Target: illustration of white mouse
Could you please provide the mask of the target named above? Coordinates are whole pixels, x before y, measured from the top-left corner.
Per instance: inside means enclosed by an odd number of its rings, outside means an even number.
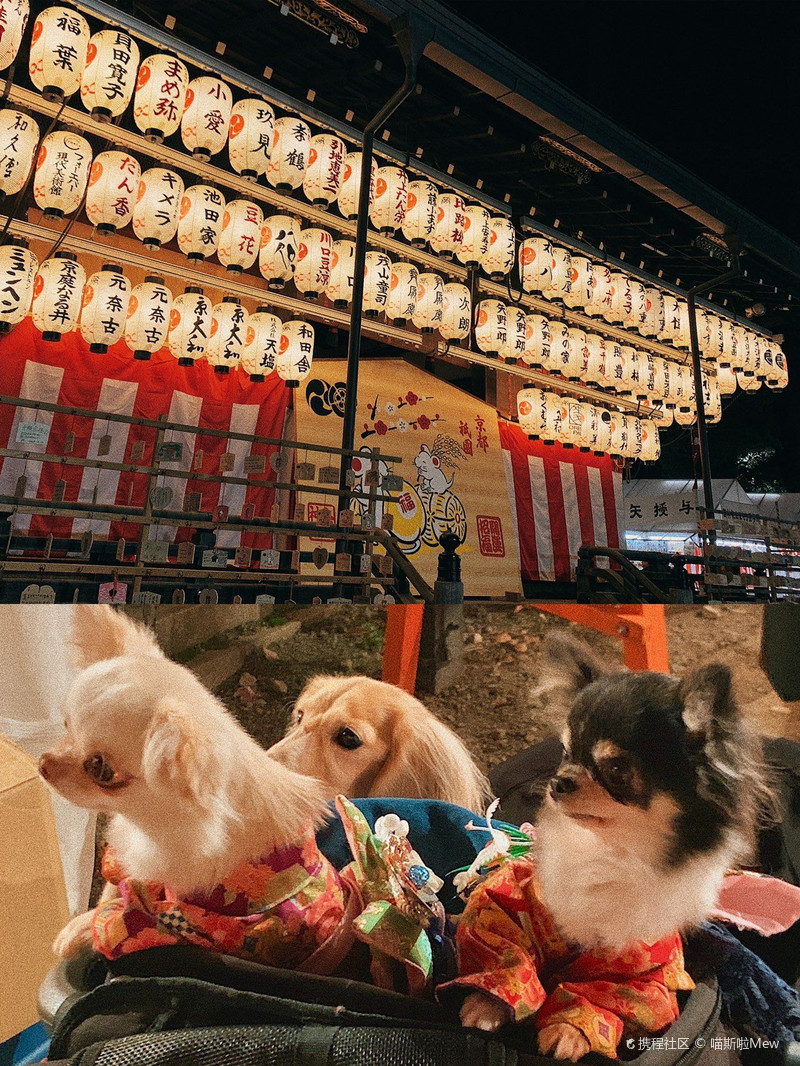
[[[449,481],[441,467],[441,461],[438,455],[431,453],[427,445],[422,445],[420,451],[413,461],[419,473],[418,483],[421,483],[426,490],[434,494],[443,494],[451,489],[455,477],[455,473]]]

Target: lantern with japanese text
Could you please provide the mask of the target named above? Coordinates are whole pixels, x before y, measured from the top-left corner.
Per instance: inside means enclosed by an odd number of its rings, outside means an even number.
[[[374,198],[371,200],[369,213],[372,224],[383,234],[393,235],[402,226],[408,206],[408,180],[406,172],[402,168],[391,166],[378,167],[376,174]]]
[[[731,319],[721,316],[720,321],[719,346],[719,355],[718,362],[720,367],[731,367],[736,349],[735,323]]]
[[[362,163],[362,154],[357,152],[350,152],[347,156],[343,170],[343,178],[337,201],[339,210],[346,219],[353,219],[357,217]],[[371,203],[375,196],[376,166],[374,159],[371,160],[370,177],[369,202]]]
[[[583,380],[589,355],[587,343],[587,335],[582,329],[575,327],[568,327],[567,333],[568,337],[568,344],[569,362],[562,371],[563,375],[573,382]]]
[[[680,298],[674,293],[665,290],[663,294],[664,314],[664,324],[657,335],[659,339],[676,343],[680,333],[681,320],[680,307]]]
[[[639,455],[641,461],[650,463],[655,461],[659,458],[661,450],[660,438],[657,426],[653,420],[649,419],[640,419],[641,443],[641,449]]]
[[[134,206],[132,227],[135,234],[148,250],[154,250],[170,242],[176,234],[180,209],[184,193],[184,183],[176,172],[160,167],[153,167],[143,172],[139,186],[136,202]]]
[[[45,99],[61,102],[79,89],[83,70],[86,64],[90,32],[88,24],[82,15],[71,9],[56,6],[43,9],[34,23],[29,54],[29,73],[32,83],[42,94]]]
[[[455,193],[439,193],[437,198],[436,219],[434,230],[430,238],[430,244],[432,251],[448,260],[452,260],[463,243],[465,219],[463,198]]]
[[[565,447],[577,447],[582,451],[588,451],[589,427],[586,412],[587,405],[583,402],[572,397],[563,397],[566,409],[566,417],[563,428],[563,442]]]
[[[150,56],[143,61],[138,72],[133,108],[134,122],[147,139],[158,144],[178,130],[184,112],[189,81],[188,69],[183,62],[173,56],[159,53]]]
[[[59,251],[41,264],[35,278],[31,311],[34,326],[41,331],[43,340],[57,342],[64,334],[74,331],[78,322],[86,276],[84,269],[72,252]]]
[[[123,275],[121,265],[107,264],[89,277],[84,287],[79,327],[82,337],[89,345],[89,350],[94,353],[104,353],[123,336],[127,317],[131,288],[130,281]]]
[[[704,338],[705,346],[701,345],[701,349],[706,356],[711,359],[717,360],[722,353],[722,321],[719,315],[709,312],[705,312],[705,331]]]
[[[296,116],[285,116],[275,121],[272,136],[272,146],[265,173],[269,183],[279,191],[290,192],[302,185],[308,162],[308,153],[311,134],[309,126]]]
[[[563,441],[565,437],[565,427],[568,415],[567,404],[565,398],[554,393],[544,392],[544,409],[545,423],[541,437],[544,443],[552,445],[557,441]]]
[[[547,410],[545,394],[542,390],[531,385],[527,385],[517,393],[517,416],[521,430],[531,439],[539,439],[545,431],[547,424]]]
[[[751,392],[756,391],[761,388],[762,382],[754,375],[749,375],[742,371],[736,371],[736,377],[739,388],[746,392]],[[679,419],[676,413],[676,421]]]
[[[587,385],[602,386],[604,375],[605,349],[603,337],[598,334],[587,333],[585,339],[586,358],[582,378]]]
[[[571,369],[574,365],[569,328],[565,322],[550,320],[551,343],[549,359],[545,366],[546,370],[560,374],[565,377],[569,377]]]
[[[638,402],[644,402],[648,400],[649,394],[647,386],[647,380],[648,376],[645,355],[632,347],[624,345],[623,352],[626,358],[626,365],[628,384],[628,391]]]
[[[177,239],[180,250],[192,261],[201,261],[216,252],[222,227],[225,203],[222,193],[209,185],[199,184],[187,188],[181,201],[177,232]]]
[[[289,388],[296,388],[310,373],[313,359],[314,339],[314,328],[304,321],[292,320],[283,324],[276,366],[277,373]]]
[[[212,309],[210,331],[206,354],[207,359],[217,374],[228,374],[231,369],[236,369],[239,365],[247,339],[248,313],[237,296],[226,296]]]
[[[526,314],[526,335],[525,350],[522,356],[523,361],[528,365],[535,368],[541,368],[547,366],[550,358],[550,349],[552,340],[549,319],[537,313]]]
[[[605,312],[611,302],[613,285],[612,280],[612,272],[606,264],[594,262],[591,268],[591,283],[588,303],[586,309],[587,313],[595,317],[605,317]]]
[[[647,305],[646,286],[636,278],[629,278],[630,307],[623,321],[625,328],[638,331],[647,322]]]
[[[763,356],[766,345],[765,338],[754,332],[750,334],[750,345],[751,367],[752,372],[763,382],[766,380],[766,365]]]
[[[506,308],[507,330],[507,336],[506,343],[499,353],[506,362],[513,365],[519,359],[523,359],[526,351],[526,340],[527,326],[525,310],[521,307],[509,304]]]
[[[644,291],[645,303],[645,314],[644,319],[638,327],[638,331],[642,336],[651,337],[657,336],[662,327],[664,315],[663,293],[656,287],[646,286]]]
[[[397,262],[392,264],[389,295],[386,308],[387,318],[399,325],[405,325],[408,321],[413,319],[416,307],[418,295],[419,270],[415,265],[404,262]]]
[[[331,252],[331,262],[330,277],[326,290],[326,295],[336,308],[344,308],[352,302],[352,297],[354,278],[354,268],[355,246],[354,242],[347,240],[333,241]]]
[[[480,264],[482,268],[492,280],[501,280],[510,273],[514,265],[516,256],[515,233],[514,227],[510,220],[504,216],[490,217],[489,228],[489,242],[487,250]]]
[[[597,456],[609,453],[613,428],[612,415],[608,410],[592,405],[587,405],[586,417],[587,421],[587,438],[588,446]]]
[[[186,148],[192,152],[193,157],[205,161],[222,151],[227,142],[232,108],[232,91],[230,86],[219,78],[203,75],[190,81],[187,87],[184,112],[181,118],[181,137]]]
[[[480,205],[467,205],[464,210],[464,234],[462,243],[456,250],[456,258],[463,264],[468,267],[480,265],[488,250],[490,235],[490,212]]]
[[[186,291],[175,298],[170,312],[168,342],[169,350],[180,366],[191,366],[205,355],[209,339],[211,324],[211,304],[199,286],[187,286]]]
[[[170,316],[172,305],[172,294],[166,286],[163,278],[152,274],[133,289],[130,298],[128,313],[124,333],[124,340],[133,353],[135,359],[145,361],[150,359],[152,353],[161,349],[166,340],[170,324]]]
[[[6,333],[25,318],[30,308],[38,265],[37,257],[29,250],[27,242],[20,238],[14,238],[0,246],[0,334]]]
[[[308,164],[303,179],[303,191],[307,198],[316,206],[327,207],[337,199],[341,188],[347,154],[345,143],[341,138],[327,134],[318,134],[311,137],[308,154]]]
[[[402,224],[403,235],[414,247],[423,248],[429,240],[436,224],[438,189],[432,182],[425,180],[415,180],[408,183],[407,208]]]
[[[664,406],[672,409],[675,405],[673,394],[674,388],[673,363],[658,356],[654,356],[652,361],[653,371],[653,397],[662,402]]]
[[[716,376],[711,376],[702,371],[701,377],[704,412],[704,417],[709,424],[715,424],[721,420],[722,414],[721,394]]]
[[[716,377],[718,389],[721,395],[732,395],[736,390],[737,386],[736,373],[729,367],[718,367]]]
[[[99,121],[108,121],[123,114],[132,98],[136,80],[140,57],[138,45],[129,34],[117,29],[104,29],[94,34],[88,42],[87,63],[82,73],[80,93],[83,106]]]
[[[608,338],[604,338],[604,349],[605,353],[603,369],[604,377],[602,384],[604,388],[616,392],[624,389],[627,375],[627,364],[621,344],[615,340]]]
[[[258,307],[255,313],[249,315],[247,325],[247,338],[241,358],[241,368],[250,375],[251,381],[260,382],[275,370],[282,333],[282,320],[268,309],[267,305]]]
[[[532,236],[520,243],[518,259],[520,281],[523,291],[531,293],[542,293],[552,285],[553,259],[551,242],[547,237]]]
[[[50,133],[42,140],[39,150],[33,184],[34,199],[48,220],[58,219],[76,211],[80,205],[87,185],[92,157],[91,148],[88,141],[80,135],[60,131]]]
[[[632,305],[629,275],[617,271],[611,273],[611,286],[610,297],[603,310],[603,318],[610,323],[622,323],[630,312]]]
[[[329,232],[321,229],[310,228],[300,232],[297,245],[297,256],[294,273],[294,284],[301,294],[308,297],[317,297],[324,292],[330,280],[331,258],[333,239]]]
[[[39,126],[32,117],[12,109],[0,110],[0,200],[18,193],[26,183],[34,163],[40,134]]]
[[[471,321],[471,299],[468,287],[460,283],[452,282],[444,285],[444,296],[443,313],[440,331],[443,338],[447,340],[460,340],[469,336]]]
[[[731,362],[732,367],[737,373],[741,372],[749,376],[752,372],[752,362],[750,342],[751,335],[749,331],[742,326],[736,325],[733,330],[734,340],[734,347]]]
[[[695,404],[693,403],[683,407],[677,406],[674,411],[674,419],[676,424],[683,426],[688,426],[694,424],[697,416]]]
[[[773,356],[775,368],[775,373],[768,383],[770,388],[776,392],[782,392],[788,384],[789,375],[786,357],[781,348],[773,349]]]
[[[475,341],[480,351],[490,356],[498,356],[508,343],[508,325],[506,304],[496,299],[481,300],[476,306],[475,331]]]
[[[19,50],[29,16],[29,0],[0,0],[0,23],[3,27],[3,31],[0,35],[0,71],[6,70],[14,61]]]
[[[415,307],[412,317],[412,323],[424,333],[432,333],[440,327],[442,322],[444,301],[444,282],[440,275],[432,273],[419,273],[417,283],[417,298]]]
[[[571,286],[571,250],[553,244],[552,249],[553,264],[550,283],[549,287],[542,292],[547,299],[563,301],[564,295],[569,293]]]
[[[232,170],[251,181],[266,173],[267,165],[271,150],[275,123],[275,115],[271,106],[262,99],[251,97],[240,100],[232,106],[229,129],[229,158]]]
[[[382,252],[371,251],[366,253],[364,271],[363,312],[366,317],[375,318],[381,312],[386,310],[390,288],[391,276],[391,262],[388,256]]]
[[[589,304],[591,295],[591,287],[593,278],[591,261],[586,257],[573,254],[571,258],[571,284],[569,290],[562,295],[565,306],[575,309],[586,309]]]
[[[141,170],[138,161],[131,155],[118,151],[107,151],[97,155],[92,163],[86,195],[85,210],[87,217],[101,235],[109,235],[125,227],[131,220],[141,178]]]
[[[259,268],[261,275],[267,280],[269,289],[281,289],[293,276],[297,258],[298,240],[300,231],[297,220],[291,216],[278,214],[266,218],[262,226],[259,256]]]
[[[263,212],[257,204],[246,200],[234,200],[227,203],[224,208],[222,228],[217,249],[217,257],[229,273],[239,274],[251,267],[258,258],[263,221]]]

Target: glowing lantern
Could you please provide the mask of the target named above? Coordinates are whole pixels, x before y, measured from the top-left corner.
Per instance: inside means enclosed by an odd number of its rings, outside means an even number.
[[[311,325],[302,321],[293,320],[283,324],[276,367],[277,372],[289,388],[296,388],[310,373],[313,358],[314,340],[314,330]]]
[[[82,74],[80,91],[82,104],[97,120],[106,121],[123,114],[132,99],[140,57],[138,45],[129,34],[116,29],[105,29],[94,34],[88,42],[87,64]]]
[[[185,146],[195,158],[206,161],[223,150],[227,142],[232,108],[232,90],[223,80],[211,76],[204,76],[193,79],[187,86],[184,111],[181,120],[181,136]]]
[[[17,56],[27,23],[29,15],[29,0],[1,0],[0,5],[0,22],[3,26],[3,31],[0,37],[0,71],[8,68]]]
[[[154,54],[143,61],[139,69],[134,97],[133,115],[136,125],[148,140],[158,144],[177,131],[185,108],[189,77],[188,69],[183,62],[168,54]]]
[[[265,174],[272,146],[275,121],[273,108],[263,100],[253,97],[242,99],[232,106],[229,129],[229,157],[232,169],[249,180],[255,181],[261,175]]]
[[[5,333],[25,318],[31,305],[38,264],[36,256],[29,250],[27,242],[19,238],[15,238],[0,247],[0,334]]]
[[[663,327],[664,313],[664,307],[663,294],[660,289],[648,286],[645,290],[645,318],[637,329],[643,336],[656,337]]]
[[[717,315],[706,311],[705,318],[706,329],[705,333],[706,347],[702,349],[705,355],[712,359],[716,360],[722,355],[722,319]]]
[[[490,237],[490,213],[480,205],[470,205],[464,208],[464,234],[462,243],[456,250],[456,258],[466,266],[479,266],[487,253]]]
[[[589,355],[587,344],[587,335],[583,330],[573,327],[567,327],[567,349],[569,357],[569,362],[563,366],[561,373],[571,381],[582,381]]]
[[[514,364],[525,356],[527,326],[525,309],[514,305],[506,307],[507,329],[507,340],[500,353],[507,363]]]
[[[469,289],[463,284],[451,282],[444,286],[444,294],[443,315],[440,330],[442,337],[447,340],[460,340],[469,336],[471,321],[471,301]]]
[[[269,183],[279,191],[290,192],[302,185],[308,161],[308,151],[311,134],[309,126],[296,116],[285,116],[275,121],[272,137],[272,147],[266,169],[266,176]]]
[[[548,371],[558,373],[565,377],[570,376],[571,370],[574,366],[573,354],[571,349],[569,328],[566,323],[558,321],[550,321],[551,339],[550,358],[545,367]]]
[[[753,373],[751,347],[750,343],[751,335],[748,330],[741,326],[734,326],[734,339],[735,347],[731,362],[733,369],[738,372],[740,371],[749,376]]]
[[[528,238],[520,244],[518,259],[519,272],[522,290],[526,292],[543,293],[551,287],[554,262],[552,244],[548,238],[535,236]]]
[[[439,275],[431,273],[419,273],[417,281],[417,299],[412,318],[413,324],[419,328],[422,333],[432,333],[441,326],[443,314],[444,296],[444,281]]]
[[[259,256],[259,270],[268,283],[269,289],[280,289],[293,277],[297,256],[299,229],[297,221],[294,217],[286,215],[274,215],[266,218],[262,227]]]
[[[87,140],[79,135],[60,131],[48,134],[43,140],[39,149],[33,184],[34,199],[43,212],[46,219],[58,219],[77,210],[81,202],[87,184],[92,157],[91,148]]]
[[[717,379],[703,372],[701,376],[704,411],[704,415],[708,423],[713,424],[720,422],[722,414],[721,396]]]
[[[533,386],[526,386],[517,393],[517,416],[521,430],[531,439],[539,439],[545,431],[547,424],[547,406],[544,391]]]
[[[763,360],[763,351],[764,347],[763,338],[758,334],[751,332],[749,335],[750,369],[762,382],[766,380],[766,369]]]
[[[90,276],[84,288],[80,318],[80,331],[83,338],[89,344],[91,353],[106,353],[109,346],[120,340],[124,332],[131,290],[130,284],[119,265],[108,264]]]
[[[403,262],[397,262],[392,265],[389,296],[387,302],[386,310],[387,318],[393,321],[399,325],[403,325],[413,318],[416,308],[418,293],[419,272],[417,267],[411,264]]]
[[[653,356],[654,384],[653,395],[661,400],[665,407],[674,408],[675,404],[673,394],[675,379],[672,372],[675,365],[659,356]]]
[[[676,407],[674,414],[675,423],[682,426],[688,426],[693,424],[696,420],[696,408],[693,404],[682,407]]]
[[[685,412],[694,406],[695,390],[694,379],[692,371],[689,367],[681,364],[673,364],[672,371],[675,380],[672,389],[672,396],[676,402],[679,411]]]
[[[434,184],[425,180],[409,181],[407,196],[407,208],[402,224],[403,235],[413,246],[421,248],[425,246],[434,231],[436,223],[438,190]]]
[[[222,193],[209,185],[199,184],[187,188],[181,201],[177,232],[178,247],[192,261],[201,261],[216,252],[222,227],[225,203]]]
[[[353,219],[357,217],[362,163],[362,154],[350,152],[347,156],[344,166],[342,183],[338,197],[338,207],[343,216],[347,219]],[[375,195],[376,165],[374,159],[371,159],[369,201],[373,201]]]
[[[375,318],[378,314],[386,309],[390,289],[391,273],[391,261],[386,253],[371,251],[366,253],[364,272],[363,312],[366,317]]]
[[[660,438],[658,429],[654,421],[650,419],[640,419],[641,446],[639,457],[644,462],[654,462],[659,458],[661,450]]]
[[[475,338],[477,346],[481,351],[490,356],[497,356],[506,348],[508,341],[508,325],[506,305],[501,301],[494,299],[487,299],[478,303],[476,307]]]
[[[663,296],[664,308],[664,325],[658,335],[660,339],[671,341],[677,345],[681,335],[681,302],[678,296],[670,292],[665,292]]]
[[[175,298],[171,307],[168,340],[169,350],[180,366],[191,366],[205,355],[211,329],[211,304],[199,286],[188,286],[184,293]]]
[[[545,422],[541,438],[545,444],[553,444],[557,441],[563,441],[566,436],[566,426],[568,415],[567,402],[564,398],[553,393],[546,392],[544,406]]]
[[[570,268],[571,272],[571,282],[569,290],[563,294],[563,302],[567,307],[585,309],[590,302],[592,277],[592,265],[589,259],[578,255],[572,255]]]
[[[673,423],[674,417],[674,413],[672,409],[666,407],[662,401],[651,401],[651,417],[656,423],[659,429],[667,428]]]
[[[732,395],[736,390],[737,386],[736,373],[729,367],[718,367],[716,377],[718,389],[721,395]],[[769,378],[767,383],[769,384]]]
[[[25,184],[32,169],[39,141],[40,131],[36,121],[31,117],[18,111],[9,109],[0,111],[0,200],[19,192]]]
[[[731,367],[736,347],[735,324],[728,318],[720,318],[719,357],[719,365],[722,367]]]
[[[331,255],[333,241],[330,233],[322,229],[310,228],[300,232],[298,237],[297,254],[294,275],[295,286],[302,295],[309,297],[316,297],[322,294],[330,281]]]
[[[571,397],[564,397],[563,401],[566,409],[566,415],[562,429],[562,437],[564,446],[570,448],[576,446],[583,450],[588,450],[588,428],[584,403]]]
[[[337,199],[342,183],[347,152],[345,144],[339,137],[326,134],[319,134],[312,137],[309,146],[308,163],[303,180],[303,191],[314,205],[327,207]]]
[[[756,391],[761,388],[762,382],[752,374],[748,375],[741,371],[736,371],[737,384],[743,391],[748,392]],[[677,413],[676,418],[677,421]]]
[[[150,250],[154,250],[170,242],[176,234],[180,209],[184,193],[184,184],[178,173],[158,166],[145,171],[142,175],[134,208],[132,225],[136,237]]]
[[[605,352],[604,340],[600,335],[588,333],[585,340],[586,352],[586,360],[583,373],[583,379],[588,385],[602,386],[604,378]]]
[[[386,166],[377,168],[375,184],[375,193],[370,205],[370,219],[375,227],[383,234],[393,235],[401,227],[406,215],[408,200],[408,181],[406,172],[399,167]]]
[[[553,246],[553,264],[550,287],[543,292],[544,296],[552,300],[563,300],[564,294],[569,292],[571,285],[571,253],[568,249],[558,246]]]
[[[622,323],[630,312],[632,305],[630,287],[630,278],[622,272],[611,272],[611,288],[610,297],[604,308],[603,317],[608,323]]]
[[[628,389],[633,398],[641,402],[647,401],[649,394],[647,385],[648,375],[648,360],[646,355],[629,346],[624,346],[623,350],[626,360],[626,367],[628,378]]]
[[[170,315],[172,304],[172,295],[161,277],[153,275],[145,277],[145,281],[134,287],[131,294],[124,334],[125,343],[132,350],[135,359],[145,361],[150,359],[152,353],[161,349],[166,340],[170,324]]]
[[[263,212],[258,205],[246,200],[232,200],[224,207],[222,228],[217,249],[217,256],[228,272],[238,274],[250,268],[258,258],[263,221]]]
[[[597,455],[602,455],[609,452],[612,433],[613,429],[612,416],[608,410],[591,405],[587,405],[586,415],[587,419],[587,435],[588,447]]]
[[[622,418],[627,419],[628,429],[628,458],[640,458],[644,445],[641,420],[634,416],[625,414]]]
[[[126,153],[117,151],[101,152],[93,161],[90,173],[85,204],[86,215],[101,235],[109,235],[125,227],[131,220],[141,178],[141,169],[137,160]]]
[[[603,371],[604,376],[603,387],[617,392],[624,388],[624,384],[626,379],[627,365],[622,347],[616,340],[605,338],[604,343],[605,354],[604,358]]]
[[[265,306],[259,306],[254,314],[248,316],[246,344],[241,356],[241,366],[250,376],[251,381],[262,381],[275,370],[282,333],[282,320]]]
[[[42,339],[46,341],[59,341],[63,335],[72,331],[76,328],[80,312],[83,290],[86,278],[85,271],[73,253],[60,251],[42,263],[35,278],[31,311],[34,326],[42,332]]]
[[[525,364],[538,368],[547,366],[550,358],[550,349],[552,340],[549,319],[537,313],[526,314],[526,335],[525,350],[522,357]]]
[[[326,295],[336,308],[342,308],[351,303],[354,278],[354,268],[355,246],[354,242],[346,240],[332,242],[330,279],[326,288]]]
[[[489,243],[486,253],[481,261],[481,267],[489,275],[492,280],[502,280],[512,269],[515,262],[515,231],[513,225],[509,219],[503,216],[490,217],[489,230]]]
[[[43,10],[34,22],[29,55],[29,73],[32,82],[47,100],[62,101],[80,88],[82,73],[86,63],[90,32],[88,24],[82,16],[73,10],[62,7],[50,7]]]
[[[630,303],[630,308],[623,321],[623,325],[629,329],[638,331],[647,321],[647,302],[646,289],[643,283],[634,278],[629,278]]]
[[[248,315],[239,298],[234,296],[226,296],[212,309],[210,333],[205,357],[214,368],[215,373],[226,374],[239,365],[247,338]]]
[[[785,355],[779,347],[777,350],[773,350],[773,356],[777,374],[769,386],[773,391],[780,392],[784,390],[788,384],[788,369]]]
[[[435,227],[430,239],[431,249],[445,259],[452,260],[463,243],[465,222],[464,203],[463,198],[453,193],[440,193],[437,198],[436,219]]]
[[[604,317],[611,303],[613,286],[612,279],[612,272],[606,264],[598,263],[593,263],[591,273],[591,287],[586,311],[593,316],[600,316]]]

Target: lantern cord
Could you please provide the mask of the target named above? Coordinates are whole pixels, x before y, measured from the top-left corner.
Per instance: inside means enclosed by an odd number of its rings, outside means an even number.
[[[5,105],[8,99],[9,94],[14,81],[16,66],[16,58],[9,68],[5,80],[5,84],[1,95],[0,96],[0,104]]]
[[[519,297],[515,298],[512,293],[511,276],[512,271],[509,271],[506,276],[506,280],[509,302],[517,306],[521,306],[522,302],[522,295],[523,291],[521,285],[521,278],[520,281]]]
[[[18,210],[26,198],[34,178],[36,168],[34,163],[24,185],[16,195],[12,206],[9,211],[2,231],[0,235],[0,245],[5,244],[10,225],[16,219]],[[44,134],[40,138],[37,147],[37,152],[43,141],[53,130],[59,119],[66,103],[64,99]]]

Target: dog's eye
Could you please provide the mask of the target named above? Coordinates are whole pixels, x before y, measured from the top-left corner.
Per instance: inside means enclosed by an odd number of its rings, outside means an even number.
[[[334,737],[335,743],[341,747],[348,750],[354,750],[358,748],[362,745],[362,740],[354,731],[347,727],[342,727]]]
[[[83,765],[84,771],[96,782],[102,784],[106,784],[112,781],[114,777],[114,770],[101,754],[96,753],[85,761]]]
[[[626,761],[620,758],[616,758],[608,761],[605,766],[606,773],[613,780],[620,780],[625,776],[627,769]]]
[[[295,721],[298,725],[302,722],[303,716],[303,710],[295,710]]]

